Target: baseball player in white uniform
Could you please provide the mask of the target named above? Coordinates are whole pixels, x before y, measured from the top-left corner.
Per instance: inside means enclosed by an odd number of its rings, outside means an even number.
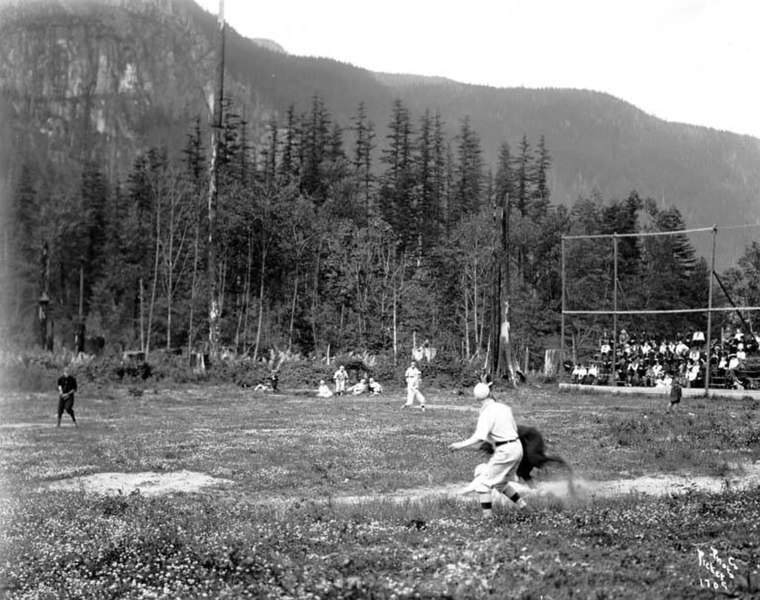
[[[475,432],[470,438],[450,445],[450,449],[455,450],[473,446],[478,446],[483,442],[490,442],[494,447],[494,453],[486,464],[477,469],[472,487],[478,495],[482,511],[483,517],[492,517],[492,489],[503,493],[523,510],[527,506],[512,483],[517,480],[517,471],[523,456],[523,450],[519,438],[516,425],[511,408],[505,404],[496,401],[491,395],[491,387],[484,383],[478,383],[473,390],[476,399],[482,401],[480,412]]]
[[[335,395],[343,395],[346,390],[345,386],[348,379],[348,374],[344,366],[340,365],[339,369],[335,373],[333,378],[335,382]]]
[[[405,377],[407,384],[407,400],[403,408],[413,406],[415,399],[419,401],[421,410],[425,412],[425,398],[419,389],[421,378],[421,372],[417,367],[415,361],[412,361],[409,368],[405,371]]]

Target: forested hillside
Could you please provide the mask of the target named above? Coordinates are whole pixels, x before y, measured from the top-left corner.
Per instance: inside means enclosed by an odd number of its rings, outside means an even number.
[[[565,90],[498,90],[433,79],[381,75],[330,60],[300,58],[272,51],[228,31],[218,207],[213,234],[216,268],[209,270],[209,213],[210,109],[214,80],[214,18],[189,1],[57,2],[2,5],[0,36],[0,131],[14,144],[2,154],[4,339],[46,345],[69,344],[81,323],[112,347],[201,349],[207,343],[209,292],[219,288],[222,345],[258,356],[271,347],[309,354],[362,349],[390,353],[426,338],[452,359],[485,354],[499,322],[498,289],[510,286],[514,342],[539,362],[544,348],[557,345],[561,303],[561,236],[582,233],[626,233],[753,221],[760,212],[760,153],[756,139],[659,121],[625,103],[600,93]],[[709,270],[698,249],[683,235],[655,247],[629,244],[620,276],[631,304],[643,308],[704,306]],[[574,254],[570,264],[573,300],[586,308],[608,306],[611,293],[611,250]],[[734,256],[744,258],[725,278],[732,294],[746,304],[760,304],[753,278],[760,263],[760,249],[734,236]],[[601,319],[574,319],[570,333],[581,343],[610,325]],[[670,318],[648,323],[668,334],[703,325],[698,315],[691,322]]]

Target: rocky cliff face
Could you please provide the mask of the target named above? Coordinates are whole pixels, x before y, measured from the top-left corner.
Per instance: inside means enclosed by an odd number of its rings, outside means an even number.
[[[551,174],[552,201],[571,205],[579,196],[621,199],[634,190],[667,206],[677,205],[690,227],[752,223],[760,211],[760,140],[656,119],[621,100],[601,93],[577,90],[496,89],[412,76],[381,76],[360,68],[330,60],[290,56],[268,42],[248,40],[228,29],[226,52],[225,96],[232,99],[233,108],[248,124],[248,143],[264,146],[268,122],[294,105],[297,111],[307,110],[315,94],[321,97],[336,123],[349,128],[360,103],[366,104],[367,117],[378,126],[378,143],[382,145],[393,101],[400,98],[414,116],[430,109],[438,110],[452,135],[465,115],[481,136],[485,162],[493,169],[504,141],[516,148],[523,133],[534,143],[544,135],[553,160]],[[0,0],[0,196],[8,193],[8,175],[25,163],[49,185],[67,185],[72,194],[77,194],[78,174],[85,161],[94,161],[112,181],[123,180],[138,153],[152,147],[165,147],[177,153],[198,116],[207,124],[214,77],[216,19],[189,0]],[[757,230],[737,229],[734,236],[738,253],[744,247]]]
[[[116,2],[7,3],[0,8],[0,82],[5,114],[2,120],[12,136],[14,147],[37,159],[40,168],[47,159],[58,169],[87,161],[95,161],[111,176],[119,177],[128,170],[136,152],[147,146],[173,146],[184,137],[185,128],[175,126],[181,118],[206,115],[213,78],[214,56],[210,42],[192,24],[182,4],[131,0]],[[14,163],[13,157],[6,157],[6,167]]]

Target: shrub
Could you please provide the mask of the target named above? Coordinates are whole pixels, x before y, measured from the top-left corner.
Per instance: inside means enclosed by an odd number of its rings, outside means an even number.
[[[262,360],[254,362],[249,356],[221,358],[207,364],[206,371],[198,372],[191,367],[189,357],[185,354],[155,349],[144,361],[124,360],[121,353],[106,353],[96,357],[86,356],[77,362],[70,353],[59,354],[41,353],[37,355],[20,355],[17,360],[7,361],[2,372],[2,384],[8,389],[36,392],[55,388],[55,382],[64,364],[72,365],[72,373],[83,382],[104,384],[117,382],[132,385],[145,382],[234,384],[245,387],[253,387],[270,376],[270,363]],[[405,386],[404,374],[409,365],[410,357],[400,358],[395,364],[393,355],[358,355],[354,353],[336,355],[328,366],[322,359],[291,356],[279,364],[280,385],[285,389],[314,388],[321,379],[331,383],[335,371],[341,363],[346,366],[352,383],[362,376],[371,376],[387,388]],[[452,388],[470,387],[477,382],[481,365],[441,351],[432,362],[418,361],[425,387]]]
[[[7,365],[3,367],[0,373],[0,381],[4,389],[29,392],[39,392],[48,391],[56,388],[56,383],[55,372],[49,368],[35,363],[28,364],[18,363],[20,364]]]

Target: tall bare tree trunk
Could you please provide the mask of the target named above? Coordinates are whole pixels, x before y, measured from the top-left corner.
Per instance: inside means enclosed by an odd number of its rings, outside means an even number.
[[[43,349],[48,350],[52,350],[51,340],[53,339],[49,336],[48,329],[49,286],[49,247],[47,242],[43,242],[41,251],[40,274],[40,290],[38,314],[40,342]]]
[[[482,348],[485,334],[485,320],[486,322],[485,314],[483,314],[480,319],[478,339],[478,346],[476,351],[478,356],[480,356],[480,352]],[[487,299],[487,286],[481,293],[483,300],[483,310],[486,311]],[[490,340],[486,340],[486,353],[489,343],[490,345]]]
[[[156,212],[156,234],[155,253],[153,279],[151,293],[148,316],[148,320],[146,338],[146,343],[144,350],[146,356],[150,353],[151,333],[154,307],[157,292],[158,274],[160,250],[160,196],[158,196],[158,204]]]
[[[317,248],[316,268],[315,266],[314,282],[312,300],[312,333],[315,351],[318,347],[317,328],[317,317],[319,297],[319,278],[321,262],[321,238]],[[329,363],[329,343],[328,345],[328,365]]]
[[[242,316],[242,323],[239,319],[239,331],[242,327],[242,345],[245,353],[247,350],[248,319],[250,306],[251,274],[252,264],[253,257],[252,254],[252,236],[249,230],[247,248],[246,271],[244,289],[244,294]]]
[[[490,346],[490,370],[494,379],[495,379],[499,371],[500,334],[501,322],[501,267],[499,262],[498,253],[494,252],[491,271],[492,276],[491,293],[491,334],[489,346]]]
[[[213,106],[212,139],[212,153],[210,167],[208,214],[209,231],[208,236],[208,260],[209,312],[209,352],[212,360],[218,359],[219,351],[220,323],[221,313],[217,267],[217,242],[216,238],[218,197],[218,164],[221,141],[221,133],[223,117],[224,71],[225,31],[224,10],[224,0],[219,0],[218,26],[219,48],[216,71],[216,88]]]
[[[199,254],[200,225],[197,218],[195,224],[194,248],[193,261],[193,268],[191,286],[190,311],[189,318],[188,347],[188,356],[192,353],[195,333],[194,328],[194,315],[197,287],[197,281]]]
[[[466,275],[463,274],[462,278],[463,280],[462,284],[464,295],[463,293],[464,306],[465,338],[464,342],[465,346],[464,350],[466,359],[469,359],[471,355],[470,350],[470,338],[469,340],[470,330],[469,307],[468,291],[466,283]]]
[[[173,293],[173,278],[174,270],[173,266],[174,238],[174,206],[173,208],[174,197],[169,197],[172,204],[172,209],[170,210],[168,244],[169,245],[168,252],[169,262],[165,265],[167,268],[167,292],[166,296],[167,306],[167,321],[166,348],[168,352],[171,348],[172,315]]]
[[[142,276],[139,280],[139,306],[140,340],[140,348],[141,352],[145,352],[145,336],[144,313],[144,290],[143,279]]]
[[[477,265],[473,269],[473,327],[475,347],[475,353],[478,353],[480,348],[479,330],[478,307],[478,276]]]
[[[264,247],[261,258],[260,275],[260,285],[258,303],[258,321],[256,339],[253,357],[255,361],[258,358],[263,320],[264,304],[265,278],[266,254],[266,248]]]
[[[292,341],[294,325],[294,318],[297,300],[298,289],[299,279],[299,269],[296,267],[293,295],[291,305],[291,311],[289,327],[288,345],[288,349],[290,352],[292,345]]]
[[[502,271],[500,297],[503,308],[503,313],[500,331],[500,343],[499,350],[498,375],[502,377],[507,376],[512,385],[516,385],[515,372],[515,366],[512,358],[511,337],[510,329],[511,325],[511,313],[510,309],[511,295],[510,238],[510,203],[508,193],[504,198],[501,216],[501,265]]]

